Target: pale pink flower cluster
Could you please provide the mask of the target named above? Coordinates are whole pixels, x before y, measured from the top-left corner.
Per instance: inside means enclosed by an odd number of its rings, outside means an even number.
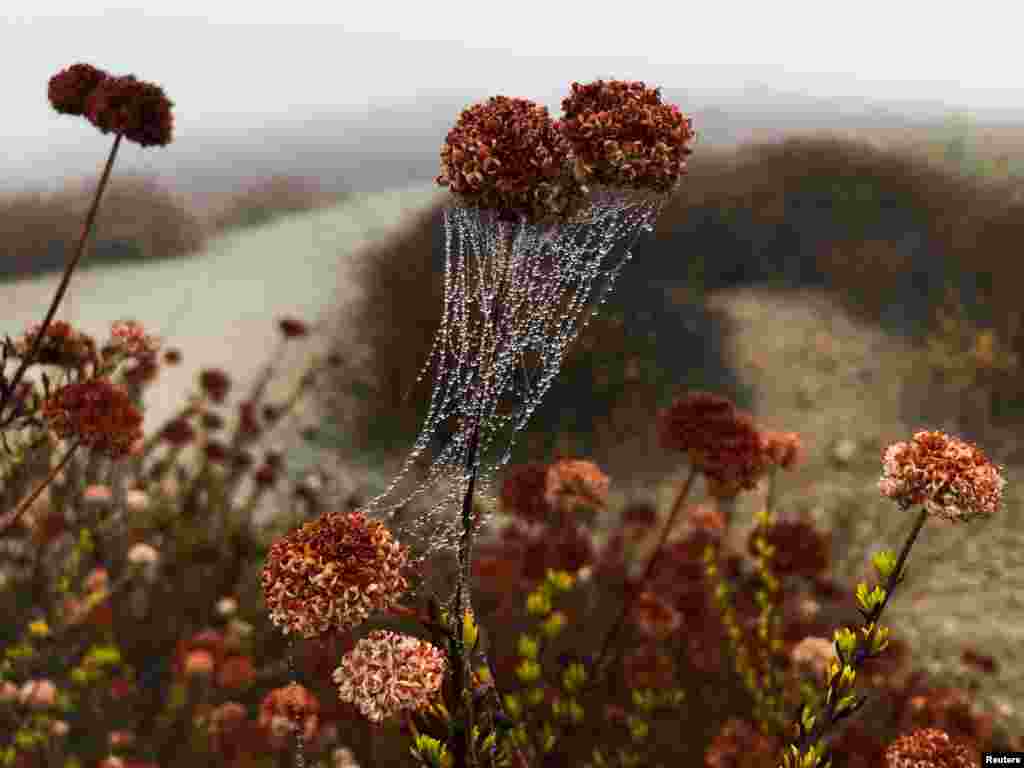
[[[446,662],[444,653],[431,644],[413,637],[384,630],[377,630],[360,640],[352,650],[344,656],[332,677],[339,687],[339,697],[341,701],[354,704],[368,720],[378,723],[404,710],[417,711],[427,706],[440,690],[444,677]]]
[[[402,573],[408,563],[408,548],[396,541],[382,521],[368,519],[363,512],[328,513],[281,538],[272,545],[261,577],[264,596],[271,620],[287,634],[293,630],[309,640],[333,628],[346,631],[362,623],[372,612],[389,610],[407,590],[409,584]]]
[[[113,323],[109,345],[113,349],[133,358],[143,358],[155,355],[162,345],[162,341],[159,337],[147,334],[141,325],[133,320],[121,320]]]
[[[899,442],[888,447],[883,456],[884,473],[878,485],[882,494],[897,501],[904,508],[923,502],[929,514],[953,521],[965,522],[975,517],[987,517],[998,511],[1006,482],[998,468],[974,445],[937,431],[918,431],[910,442]]]

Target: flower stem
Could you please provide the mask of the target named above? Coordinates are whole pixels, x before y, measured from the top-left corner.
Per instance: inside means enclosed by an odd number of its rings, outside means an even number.
[[[84,248],[93,225],[102,195],[108,181],[122,137],[122,133],[117,133],[97,188],[73,257],[66,266],[56,293],[39,331],[35,336],[29,354],[24,357],[11,382],[2,387],[3,391],[0,397],[0,415],[2,415],[12,395],[27,369],[35,360],[44,337],[69,285],[70,279],[84,252]],[[8,427],[14,417],[13,413],[7,420],[0,423],[0,428]]]
[[[0,521],[0,534],[12,526],[31,505],[46,487],[52,482],[55,477],[68,463],[74,453],[81,443],[81,437],[71,447],[61,461],[29,496],[20,504],[18,508],[5,519]]]

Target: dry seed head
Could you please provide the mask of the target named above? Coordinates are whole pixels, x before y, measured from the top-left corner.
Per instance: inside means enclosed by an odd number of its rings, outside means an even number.
[[[955,522],[966,522],[976,517],[988,517],[998,511],[1006,482],[1001,473],[1002,468],[995,465],[974,445],[938,431],[918,431],[910,442],[901,442],[888,446],[883,455],[883,476],[877,485],[882,495],[896,500],[903,509],[923,502],[929,514]]]
[[[334,628],[345,631],[359,625],[374,611],[385,611],[396,604],[409,585],[402,573],[408,563],[409,549],[396,541],[382,522],[367,519],[364,512],[346,513],[328,513],[279,539],[271,547],[262,574],[262,587],[271,620],[287,634],[293,631],[308,639]]]
[[[376,630],[358,642],[354,648],[341,659],[340,665],[334,672],[332,678],[339,687],[339,700],[354,704],[368,720],[378,723],[403,711],[418,711],[429,705],[439,692],[444,678],[446,660],[443,652],[428,642],[413,637],[384,630]]]

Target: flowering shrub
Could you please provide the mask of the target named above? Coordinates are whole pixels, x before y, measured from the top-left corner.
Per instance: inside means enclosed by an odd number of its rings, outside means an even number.
[[[844,588],[828,579],[828,537],[808,521],[776,520],[772,490],[779,470],[797,472],[804,456],[800,434],[765,429],[724,396],[688,391],[660,411],[654,424],[665,450],[679,455],[688,472],[663,520],[658,505],[640,500],[612,504],[612,479],[591,460],[565,457],[507,468],[496,511],[466,492],[458,555],[473,578],[456,582],[456,599],[442,602],[434,593],[442,557],[417,561],[399,526],[371,517],[359,502],[327,497],[322,481],[290,478],[282,451],[262,445],[315,383],[324,363],[315,359],[287,399],[265,403],[265,378],[238,403],[234,423],[224,417],[233,382],[221,368],[204,368],[185,406],[167,423],[142,431],[141,393],[181,352],[166,350],[136,320],[116,320],[104,345],[53,317],[82,251],[78,248],[44,322],[3,346],[3,362],[17,361],[14,376],[0,368],[3,491],[1,598],[8,620],[0,630],[0,764],[5,766],[276,765],[298,759],[347,768],[387,745],[381,725],[398,721],[405,758],[430,768],[548,765],[618,766],[663,765],[684,754],[702,754],[705,766],[827,766],[834,751],[852,765],[967,766],[993,741],[992,721],[972,712],[964,692],[934,685],[909,666],[913,654],[880,620],[926,520],[969,523],[999,514],[1007,481],[980,448],[938,430],[923,430],[884,449],[878,491],[904,511],[922,505],[901,552],[880,551],[871,560],[881,583],[853,592],[864,626],[835,630],[826,616],[846,607]],[[458,165],[471,153],[497,177],[490,188],[468,164],[450,167],[466,203],[560,215],[567,209],[537,202],[533,191],[579,161],[571,177],[657,190],[680,174],[688,122],[641,83],[600,82],[575,88],[558,127],[523,100],[498,100],[464,118],[447,157]],[[170,138],[169,103],[152,87],[77,64],[50,80],[50,100],[61,113],[86,116],[99,127],[148,146]],[[517,135],[498,124],[496,114],[519,126],[537,158],[566,153],[503,177],[486,149]],[[769,493],[744,547],[730,550],[728,502],[767,485]],[[275,490],[280,513],[263,531],[251,519],[257,503]],[[854,690],[859,674],[892,708],[870,713]],[[279,318],[282,341],[295,344],[311,333],[302,319]],[[995,660],[973,651],[963,658],[987,675],[998,668]],[[707,499],[692,500],[697,475],[706,480]],[[372,763],[400,764],[398,752]]]

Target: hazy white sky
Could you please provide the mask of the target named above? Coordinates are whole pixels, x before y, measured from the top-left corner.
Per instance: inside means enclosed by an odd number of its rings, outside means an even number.
[[[1024,2],[977,0],[969,4],[930,0],[862,0],[854,4],[827,0],[718,0],[708,3],[523,0],[500,2],[359,0],[272,3],[184,0],[130,6],[81,0],[2,0],[0,15],[0,66],[3,72],[4,106],[0,129],[0,159],[49,152],[56,146],[76,146],[86,139],[78,122],[52,113],[44,97],[47,78],[72,62],[86,61],[116,74],[131,74],[161,84],[175,104],[176,134],[236,135],[258,123],[327,111],[430,102],[432,89],[471,90],[532,98],[558,111],[559,95],[570,81],[612,76],[687,89],[739,89],[751,82],[825,98],[914,98],[947,100],[952,108],[1024,110],[1020,32],[1024,25]],[[426,47],[413,41],[450,41],[450,47]],[[606,72],[593,71],[599,62],[609,62]]]

